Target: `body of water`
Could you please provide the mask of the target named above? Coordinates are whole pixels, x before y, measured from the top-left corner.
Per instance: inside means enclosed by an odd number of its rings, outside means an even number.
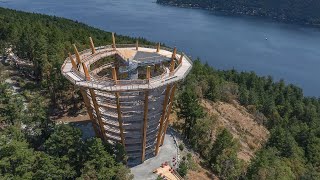
[[[64,17],[80,21],[95,27],[125,35],[145,37],[149,40],[164,43],[170,46],[175,46],[194,58],[198,57],[207,62],[217,69],[235,69],[241,71],[254,71],[260,75],[271,75],[277,80],[282,78],[287,82],[297,85],[303,88],[305,95],[312,96],[320,96],[320,30],[315,28],[280,23],[260,18],[248,17],[238,17],[218,15],[212,12],[204,10],[188,9],[158,5],[154,0],[75,0],[65,0],[61,1],[53,0],[9,0],[5,1],[0,1],[0,6],[20,10],[31,12],[35,12]]]

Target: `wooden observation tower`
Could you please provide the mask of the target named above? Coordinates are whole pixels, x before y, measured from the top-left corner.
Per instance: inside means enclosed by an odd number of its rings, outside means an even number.
[[[169,122],[169,118],[178,81],[183,80],[192,68],[192,62],[187,56],[182,53],[178,54],[176,49],[161,48],[159,43],[156,47],[134,44],[116,44],[114,33],[112,33],[113,44],[99,47],[95,47],[91,36],[89,40],[91,48],[78,53],[77,47],[73,45],[75,54],[70,54],[62,66],[61,71],[66,78],[75,85],[79,87],[95,131],[96,135],[105,141],[122,143],[130,160],[142,162],[147,158],[157,155],[164,139]]]

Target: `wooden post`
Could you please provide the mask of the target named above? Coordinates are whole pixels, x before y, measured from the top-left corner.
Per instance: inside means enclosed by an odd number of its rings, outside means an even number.
[[[77,65],[72,56],[70,52],[68,53],[69,57],[70,61],[71,59],[72,66],[74,70],[78,70],[78,69]]]
[[[94,90],[90,88],[89,90],[91,97],[94,107],[96,114],[99,124],[101,130],[100,130],[102,134],[104,141],[107,141],[107,138],[104,126],[101,115],[98,104],[96,98],[96,96]]]
[[[157,51],[155,52],[159,53],[160,49],[160,43],[158,43],[157,46]]]
[[[175,57],[177,52],[177,48],[175,46],[173,52],[172,57],[176,58]]]
[[[143,130],[143,140],[142,145],[143,143],[142,150],[142,154],[141,161],[144,162],[145,158],[146,142],[147,131],[148,111],[148,103],[149,91],[147,90],[145,91],[144,108],[144,113]],[[146,78],[149,84],[150,77],[151,79],[150,70],[150,66],[147,66]]]
[[[116,85],[117,83],[117,76],[116,69],[114,66],[112,69],[112,76],[115,82]]]
[[[171,90],[171,85],[167,85],[165,93],[165,97],[163,105],[162,114],[160,120],[160,125],[157,137],[157,142],[155,151],[155,155],[157,155],[159,151],[160,142],[161,140],[161,136],[163,128],[163,124],[165,117],[167,107],[169,98],[170,88]]]
[[[177,51],[176,46],[173,51],[173,52],[170,65],[170,72],[173,72],[175,67],[175,63],[176,53]]]
[[[116,48],[116,44],[115,35],[112,31],[112,41],[113,45],[112,46],[115,51]]]
[[[92,49],[92,54],[95,54],[96,53],[95,48],[93,41],[91,37],[89,37],[90,41],[91,51]]]
[[[105,131],[103,122],[102,121],[101,115],[98,104],[97,102],[95,93],[93,89],[89,88],[90,96],[91,94],[91,99],[93,103],[97,118],[99,123],[100,131],[102,134],[103,140],[106,141],[107,139]],[[90,81],[91,79],[86,66],[83,62],[82,65],[85,75],[86,79],[86,80]]]
[[[119,98],[119,92],[117,92],[115,93],[116,97],[116,101],[117,107],[118,119],[120,132],[121,142],[125,149],[125,139],[123,129],[123,124],[121,110]]]
[[[183,55],[184,56],[182,52],[179,60],[179,64],[181,64],[183,59]]]
[[[163,134],[161,139],[161,143],[159,144],[163,145],[164,138],[169,124],[169,119],[171,112],[173,101],[176,88],[177,84],[174,84],[174,85],[171,91],[170,99],[170,103],[169,108],[167,112],[166,116],[165,120],[166,119],[163,133],[161,134]]]
[[[82,65],[86,79],[86,80],[90,81],[91,79],[87,68],[85,64],[86,63],[82,63]]]
[[[136,42],[136,49],[138,52],[139,43],[137,39]]]
[[[148,103],[149,91],[147,90],[145,91],[144,108],[144,112],[143,129],[143,134],[142,151],[142,155],[141,160],[143,163],[145,159],[146,145],[147,128],[148,114]]]
[[[76,57],[77,63],[78,65],[81,64],[80,54],[79,53],[77,48],[75,44],[73,44],[74,49]]]
[[[116,99],[117,108],[118,118],[120,132],[121,142],[125,149],[125,139],[124,135],[123,124],[121,110],[120,102],[119,97],[120,96],[119,92],[117,92],[115,93]],[[112,75],[115,82],[116,85],[117,83],[117,75],[115,67],[113,67],[112,70]]]
[[[89,98],[87,96],[86,90],[82,88],[80,88],[80,91],[83,97],[85,105],[87,109],[90,119],[92,123],[92,125],[96,135],[97,136],[101,138],[103,138],[102,134],[101,134],[100,130],[97,129],[97,122],[93,115],[93,110],[91,106]]]
[[[147,81],[149,82],[149,81],[151,77],[151,75],[150,66],[147,66],[146,77]]]

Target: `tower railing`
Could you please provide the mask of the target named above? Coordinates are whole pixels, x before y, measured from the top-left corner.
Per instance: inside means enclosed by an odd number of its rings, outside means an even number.
[[[168,70],[158,76],[152,77],[149,81],[145,79],[127,80],[119,80],[118,79],[116,83],[113,79],[108,78],[96,79],[94,78],[90,81],[85,81],[77,82],[71,78],[67,78],[76,84],[86,84],[86,86],[95,88],[100,89],[104,89],[105,88],[109,90],[127,90],[143,88],[149,88],[150,83],[162,85],[167,84],[171,81],[178,77],[174,75],[182,66],[182,63],[175,68],[173,72],[169,73],[168,74]],[[94,54],[92,54],[90,49],[87,49],[80,52],[79,53],[83,59],[81,62],[96,61],[106,56],[108,56],[107,52],[116,52],[111,45],[95,47],[96,51],[98,51]],[[117,44],[116,48],[130,48],[135,49],[135,44]],[[74,74],[82,79],[86,79],[84,73],[75,69],[71,69]],[[182,54],[186,60],[192,65],[193,64],[189,57],[182,52],[179,52],[180,55],[175,57],[177,60]],[[156,49],[158,47],[151,45],[139,45],[139,47]],[[68,57],[61,68],[62,72],[66,64],[71,61]],[[161,50],[165,50],[170,52],[174,52],[172,48],[162,47]],[[183,78],[186,76],[191,69],[191,67],[186,71],[188,71]],[[105,87],[108,86],[108,88]],[[92,63],[94,62],[89,62]]]

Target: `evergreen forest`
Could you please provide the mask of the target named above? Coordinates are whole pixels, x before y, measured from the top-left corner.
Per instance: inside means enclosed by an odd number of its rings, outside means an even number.
[[[0,179],[132,179],[130,171],[125,165],[126,156],[122,146],[118,144],[111,145],[103,142],[97,138],[85,139],[79,129],[67,124],[56,124],[51,120],[51,116],[64,112],[74,113],[84,108],[79,91],[61,75],[60,70],[62,64],[69,52],[73,52],[72,46],[74,42],[80,51],[89,48],[89,37],[93,38],[96,46],[111,44],[111,33],[94,28],[81,23],[57,17],[0,8],[0,54],[5,54],[6,48],[11,47],[13,52],[21,58],[34,64],[33,69],[27,72],[32,75],[18,81],[23,91],[16,94],[5,81],[8,77],[5,65],[0,65]],[[253,72],[238,72],[234,70],[223,71],[214,69],[202,60],[195,59],[192,71],[182,83],[177,93],[174,107],[178,112],[178,117],[184,121],[182,134],[194,150],[198,152],[205,160],[206,166],[222,179],[320,179],[320,99],[315,97],[305,97],[301,88],[290,84],[286,84],[284,80],[274,81],[271,76],[265,77],[259,76]],[[200,104],[200,99],[206,99],[214,102],[219,101],[228,102],[237,101],[257,117],[262,115],[267,117],[260,122],[270,131],[270,136],[267,142],[256,154],[244,170],[244,162],[238,159],[236,154],[239,149],[239,144],[226,129],[221,130],[213,143],[210,139],[210,127],[211,119]],[[138,39],[117,35],[117,43],[133,43]],[[142,38],[138,38],[140,44],[155,44]],[[180,170],[187,169],[187,164],[182,164]]]

